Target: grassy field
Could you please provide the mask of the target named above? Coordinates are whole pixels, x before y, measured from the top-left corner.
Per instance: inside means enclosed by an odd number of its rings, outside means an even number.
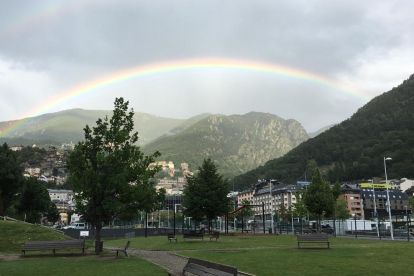
[[[40,226],[36,226],[19,222],[15,222],[0,220],[0,253],[9,253],[20,254],[22,245],[27,241],[36,241],[59,240],[65,240],[72,239],[63,234],[55,231],[46,227]]]
[[[278,248],[246,250],[202,251],[190,251],[178,252],[178,254],[230,265],[235,266],[240,270],[246,272],[259,276],[274,276],[281,275],[285,276],[314,275],[345,275],[349,276],[356,275],[372,276],[383,275],[414,275],[414,268],[411,264],[412,257],[414,253],[414,249],[413,244],[398,242],[390,243],[379,243],[352,245],[341,244],[330,249],[309,249],[299,250],[295,248]],[[349,242],[353,241],[346,239]]]
[[[177,242],[170,243],[165,236],[147,237],[138,237],[131,240],[131,248],[151,250],[173,250],[182,255],[189,257],[193,257],[236,266],[240,270],[259,276],[282,275],[292,276],[301,275],[380,275],[384,274],[401,275],[414,275],[414,269],[411,265],[411,257],[414,253],[414,247],[412,243],[347,238],[330,238],[331,249],[310,249],[298,250],[296,237],[292,235],[275,235],[257,236],[253,235],[229,236],[221,236],[218,242],[210,242],[207,235],[205,241],[197,240],[188,240],[184,242],[180,234]],[[37,252],[29,252],[28,256],[21,258],[15,256],[9,261],[3,260],[11,257],[4,254],[20,254],[21,247],[25,241],[40,240],[59,240],[70,239],[62,234],[47,228],[14,222],[0,221],[0,276],[67,275],[95,275],[99,276],[114,275],[166,275],[164,269],[156,265],[135,257],[115,259],[115,252],[104,252],[102,256],[96,257],[91,250],[85,255],[79,254],[79,250],[71,252],[58,251],[55,257],[49,251]],[[104,240],[104,246],[125,247],[126,239]]]
[[[41,258],[27,257],[22,260],[8,261],[4,261],[0,260],[0,276],[58,276],[110,276],[118,275],[129,276],[133,276],[166,275],[165,269],[146,261],[133,256],[129,258],[123,257],[119,259],[115,259],[115,254],[113,253],[108,257],[98,257],[94,256],[80,257],[55,257],[51,256],[46,258],[44,257]]]
[[[183,240],[181,235],[177,235],[178,243],[168,241],[166,236],[159,236],[144,238],[146,237],[138,237],[131,239],[131,248],[150,250],[181,250],[204,249],[242,248],[265,246],[297,246],[297,241],[296,236],[290,235],[275,235],[257,236],[253,235],[239,236],[220,236],[218,243],[214,241],[211,242],[207,234],[204,240]],[[330,238],[331,244],[335,245],[342,244],[355,244],[378,243],[381,241],[377,240],[352,239],[338,238]],[[109,240],[104,242],[105,246],[125,247],[126,242],[125,238],[118,240]]]

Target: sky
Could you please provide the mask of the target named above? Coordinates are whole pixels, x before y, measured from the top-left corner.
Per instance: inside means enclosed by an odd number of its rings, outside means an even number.
[[[188,118],[205,112],[229,115],[247,113],[253,111],[272,113],[286,119],[296,119],[309,133],[347,119],[371,99],[397,86],[414,73],[414,15],[414,1],[243,1],[194,1],[168,0],[160,1],[92,0],[50,1],[2,0],[0,4],[0,121],[8,121],[73,108],[112,110],[115,97],[124,97],[136,111],[172,118]],[[151,67],[159,68],[161,64],[192,64],[195,60],[224,60],[239,64],[264,64],[271,67],[286,68],[302,73],[294,75],[273,74],[263,71],[213,67],[160,72],[115,83],[92,91],[82,88],[91,83],[97,83],[128,71]],[[65,95],[77,88],[85,92],[74,98],[64,99]],[[308,74],[311,78],[300,78]]]

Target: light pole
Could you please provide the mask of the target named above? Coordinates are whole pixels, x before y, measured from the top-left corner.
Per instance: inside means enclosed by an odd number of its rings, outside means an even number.
[[[167,206],[168,217],[167,222],[167,228],[171,228],[168,226],[170,225],[169,220],[169,206]]]
[[[391,206],[389,196],[388,182],[387,178],[386,161],[392,160],[392,158],[388,157],[384,157],[384,164],[385,174],[386,182],[387,200],[387,210],[389,214],[390,226],[391,235],[391,239],[394,240],[393,232],[393,228],[391,214]]]
[[[376,205],[375,190],[373,180],[372,181],[373,194],[374,204],[374,212],[376,223],[377,233],[378,238],[379,236],[378,220],[378,218],[377,212]]]
[[[270,180],[270,200],[271,216],[270,214],[271,218],[270,216],[271,223],[271,227],[272,231],[274,231],[273,216],[274,216],[273,207],[272,189],[272,182]]]

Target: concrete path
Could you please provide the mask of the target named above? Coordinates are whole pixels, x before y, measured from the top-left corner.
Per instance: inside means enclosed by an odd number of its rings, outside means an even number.
[[[131,254],[158,265],[166,269],[177,272],[182,272],[184,267],[187,263],[188,259],[185,257],[180,256],[175,254],[171,251],[158,251],[148,250],[130,249],[129,252]],[[238,275],[241,276],[255,276],[250,274],[239,272]],[[107,249],[112,250],[119,249],[114,247],[105,247]]]

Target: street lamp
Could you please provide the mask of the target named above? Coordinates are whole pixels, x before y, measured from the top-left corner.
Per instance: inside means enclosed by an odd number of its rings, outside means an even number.
[[[389,214],[390,223],[391,239],[394,240],[393,232],[393,228],[391,214],[391,206],[389,196],[388,182],[387,178],[386,161],[392,160],[392,158],[388,157],[384,157],[384,164],[385,174],[386,182],[387,200],[387,210]]]

